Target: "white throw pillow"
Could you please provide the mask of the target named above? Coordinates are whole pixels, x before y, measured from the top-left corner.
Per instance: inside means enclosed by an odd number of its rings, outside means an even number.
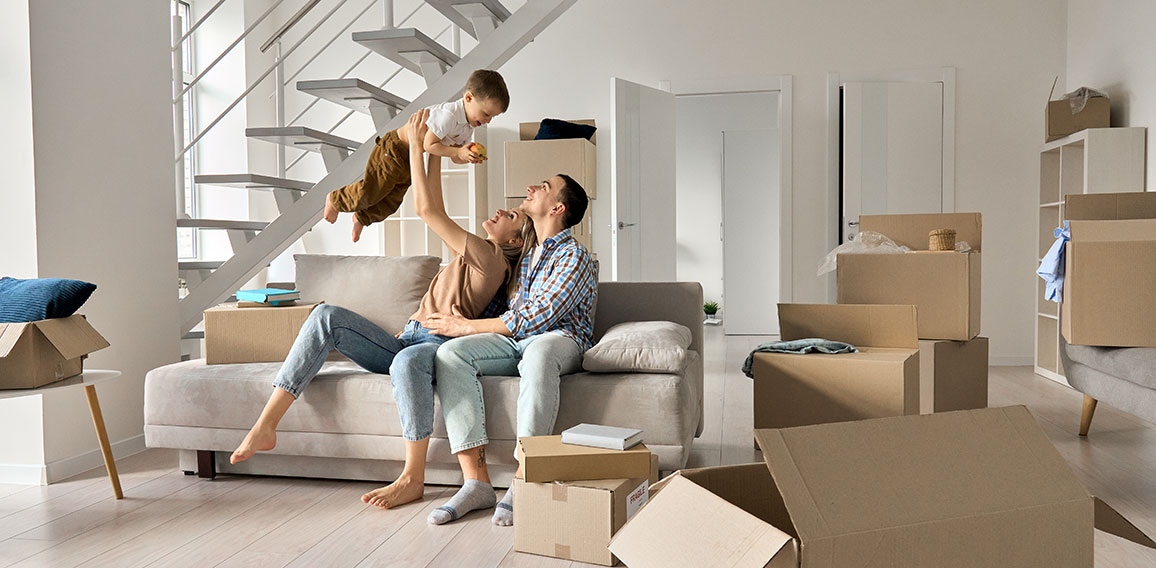
[[[387,256],[354,256],[299,254],[294,256],[296,267],[295,286],[301,293],[302,301],[320,301],[354,311],[391,333],[401,331],[412,314],[416,311],[433,278],[440,269],[440,258],[429,256],[391,257]]]
[[[679,372],[685,367],[686,351],[692,340],[691,331],[683,325],[666,321],[646,321],[642,322],[627,322],[616,325],[607,330],[599,342],[584,354],[583,369],[592,372]]]

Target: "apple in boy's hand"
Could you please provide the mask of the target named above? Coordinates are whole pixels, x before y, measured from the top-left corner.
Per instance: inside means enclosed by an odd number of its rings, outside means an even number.
[[[467,147],[470,151],[478,155],[479,158],[483,161],[487,159],[486,149],[484,145],[480,144],[481,143],[472,142]]]

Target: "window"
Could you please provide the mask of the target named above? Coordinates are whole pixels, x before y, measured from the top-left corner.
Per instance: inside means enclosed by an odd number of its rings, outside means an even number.
[[[195,167],[196,151],[189,151],[183,160],[184,212],[191,217],[196,217],[196,188],[193,182]],[[197,257],[197,248],[196,230],[191,228],[181,228],[177,229],[178,259],[192,259]],[[194,126],[195,116],[195,100],[189,92],[182,99],[183,118],[181,122],[183,130],[183,143],[188,144],[195,134]],[[192,45],[192,37],[188,37],[181,46],[184,85],[186,88],[195,76]],[[173,2],[173,15],[181,18],[182,35],[187,34],[192,24],[192,6],[186,1]]]

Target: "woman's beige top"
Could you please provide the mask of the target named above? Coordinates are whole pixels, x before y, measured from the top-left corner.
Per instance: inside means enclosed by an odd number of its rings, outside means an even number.
[[[473,319],[482,313],[504,283],[509,264],[498,244],[473,234],[468,234],[463,252],[457,256],[435,276],[422,299],[418,311],[409,318],[424,323],[426,317],[434,313],[450,314],[452,305],[456,305],[465,317]]]

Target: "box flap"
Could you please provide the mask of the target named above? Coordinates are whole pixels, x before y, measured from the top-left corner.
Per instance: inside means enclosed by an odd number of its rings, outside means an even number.
[[[80,315],[74,315],[67,318],[52,319],[39,321],[34,324],[66,361],[107,347],[109,343]]]
[[[809,540],[970,517],[1090,499],[1086,490],[1025,407],[1020,406],[777,429],[758,429],[754,433],[804,546]]]
[[[1095,498],[1095,528],[1104,532],[1115,535],[1146,547],[1156,549],[1156,543],[1152,539],[1110,506],[1099,498]]]
[[[0,323],[0,357],[7,357],[15,346],[25,331],[27,326],[32,325],[27,323]]]
[[[936,229],[956,229],[956,242],[964,241],[968,243],[973,250],[982,251],[982,215],[978,213],[949,213],[945,214],[870,215],[860,216],[860,230],[882,233],[897,243],[915,250],[929,250],[929,232]]]
[[[609,544],[610,551],[631,568],[683,566],[716,566],[762,568],[782,553],[792,556],[785,565],[795,566],[792,538],[784,532],[725,501],[699,485],[675,472],[659,494],[652,496],[649,502],[622,527]]]
[[[1130,192],[1124,193],[1090,194],[1071,194],[1066,196],[1064,206],[1064,220],[1115,220],[1138,219],[1156,219],[1156,192]]]
[[[1071,234],[1072,243],[1091,242],[1119,242],[1142,241],[1156,241],[1156,219],[1132,219],[1130,220],[1070,221]]]
[[[781,338],[785,341],[810,338],[820,338],[848,343],[855,346],[918,349],[916,309],[912,305],[878,305],[778,304]]]

